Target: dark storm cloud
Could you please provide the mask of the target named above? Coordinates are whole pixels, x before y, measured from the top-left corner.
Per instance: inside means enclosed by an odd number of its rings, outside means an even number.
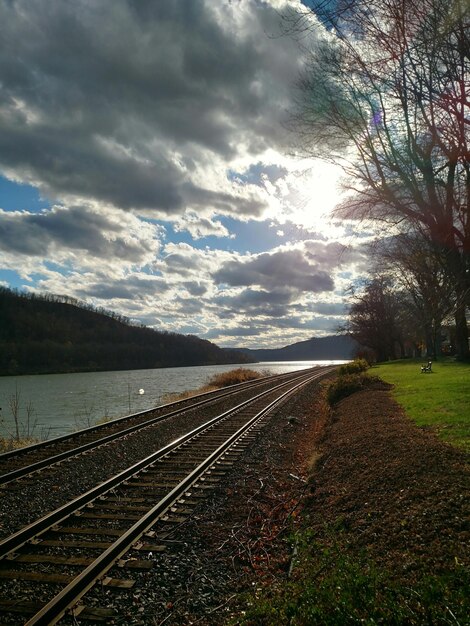
[[[216,327],[207,332],[204,336],[217,342],[229,337],[239,338],[257,336],[259,340],[255,342],[254,347],[262,347],[262,342],[266,337],[270,337],[270,345],[265,347],[280,347],[312,337],[319,333],[333,333],[338,324],[338,317],[306,317],[302,315],[297,315],[294,309],[289,317],[275,317],[259,315],[254,323],[247,320],[245,324],[236,324],[232,326]],[[239,347],[244,344],[234,341],[234,345]]]
[[[185,277],[190,277],[197,268],[197,259],[184,254],[176,253],[171,253],[165,257],[165,265],[164,269],[165,273],[179,275]]]
[[[347,246],[337,242],[306,241],[304,244],[307,258],[312,262],[321,266],[334,268],[338,269],[344,267],[355,268],[355,272],[370,272],[370,250],[368,242],[363,244],[355,242],[354,246]]]
[[[271,292],[257,291],[250,289],[246,289],[237,296],[232,299],[232,301],[236,306],[246,308],[257,307],[261,305],[268,305],[283,306],[289,304],[293,298],[292,292],[289,290],[275,290]]]
[[[112,300],[116,299],[137,301],[145,299],[145,295],[151,293],[153,296],[167,292],[169,288],[166,282],[158,277],[154,278],[144,278],[140,276],[129,276],[124,280],[118,280],[110,282],[106,281],[100,282],[96,281],[77,289],[77,295],[81,298],[95,298],[99,300]]]
[[[279,31],[280,15],[272,6],[252,0],[242,3],[183,0],[156,2],[152,0],[109,0],[102,2],[47,0],[0,1],[0,169],[6,174],[37,185],[52,198],[70,194],[103,201],[124,209],[156,209],[168,215],[180,214],[186,206],[215,208],[220,212],[259,216],[263,206],[259,199],[196,183],[191,176],[203,161],[207,164],[207,152],[225,163],[245,150],[254,154],[285,145],[286,135],[281,123],[299,59],[289,38],[273,39],[268,36]]]
[[[134,291],[130,289],[127,285],[116,284],[110,285],[105,285],[95,284],[89,286],[85,289],[80,291],[82,297],[91,297],[99,299],[111,300],[115,299],[132,300],[134,299],[135,295]]]
[[[268,290],[284,287],[300,292],[319,292],[330,291],[334,290],[334,284],[329,272],[309,263],[305,255],[301,250],[293,249],[261,254],[248,261],[240,260],[232,260],[224,264],[221,269],[214,273],[214,280],[220,284],[227,284],[231,286],[252,286],[256,285]]]
[[[183,285],[187,290],[189,294],[195,297],[199,297],[205,295],[208,289],[207,285],[202,284],[194,281],[184,282]]]
[[[2,118],[0,113],[0,165],[7,170],[20,171],[25,170],[32,181],[38,181],[44,194],[52,197],[63,194],[70,194],[111,203],[122,208],[158,208],[172,212],[180,210],[184,207],[184,195],[180,189],[181,184],[186,183],[186,192],[190,193],[191,187],[176,166],[160,155],[154,155],[151,162],[140,162],[105,145],[95,138],[82,135],[80,131],[55,126],[54,120],[40,128],[33,128],[27,133],[20,131],[25,124],[24,120],[19,119],[16,125]]]
[[[176,296],[173,301],[174,310],[172,310],[172,317],[174,317],[174,313],[177,312],[184,317],[186,323],[189,316],[192,316],[200,314],[205,311],[205,305],[200,299],[196,299],[186,298],[180,296]]]
[[[37,214],[22,212],[9,213],[0,211],[0,248],[5,252],[36,256],[48,256],[51,250],[84,250],[93,256],[103,258],[116,257],[122,260],[138,263],[149,253],[155,252],[157,243],[151,236],[155,234],[152,227],[147,227],[149,231],[148,235],[138,233],[137,236],[130,236],[129,226],[136,226],[129,223],[135,218],[124,216],[125,220],[119,220],[117,214],[99,213],[87,207],[75,206],[69,208],[59,207]]]
[[[214,339],[220,337],[232,336],[241,337],[246,337],[262,335],[265,329],[257,326],[233,326],[235,327],[223,328],[216,328],[212,329],[205,334],[205,338],[210,339]]]
[[[331,266],[332,264],[339,265],[345,262],[346,258],[356,253],[353,250],[348,248],[342,244],[337,242],[330,243],[322,241],[306,241],[304,244],[307,258],[317,264]]]
[[[265,316],[270,317],[282,317],[288,314],[289,310],[289,305],[293,299],[293,294],[291,290],[284,290],[280,289],[269,292],[249,289],[245,289],[241,293],[234,296],[227,295],[218,297],[213,301],[218,305],[231,310],[233,314],[247,314],[253,317]]]

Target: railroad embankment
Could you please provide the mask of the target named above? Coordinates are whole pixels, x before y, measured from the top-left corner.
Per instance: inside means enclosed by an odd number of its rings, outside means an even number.
[[[303,459],[303,470],[308,477],[308,490],[299,504],[302,510],[286,538],[285,563],[254,582],[256,589],[233,621],[242,624],[435,624],[469,624],[470,606],[469,590],[470,544],[470,476],[468,458],[465,452],[442,442],[433,428],[416,426],[391,396],[390,385],[377,383],[340,401],[331,411],[317,403],[310,408],[310,418],[322,414],[322,428],[315,427],[313,418],[308,444],[304,434],[297,443],[296,451]],[[313,467],[308,469],[309,455]],[[263,547],[269,552],[269,543]]]

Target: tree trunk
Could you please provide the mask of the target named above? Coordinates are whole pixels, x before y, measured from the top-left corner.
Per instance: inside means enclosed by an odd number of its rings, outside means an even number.
[[[433,338],[434,350],[433,359],[436,360],[442,356],[442,344],[441,346],[442,339],[441,324],[433,324]]]
[[[457,309],[455,313],[456,337],[456,353],[457,359],[462,361],[470,359],[470,354],[468,338],[469,338],[468,331],[465,309],[465,305],[463,302]]]
[[[434,346],[433,336],[432,329],[429,324],[426,324],[425,329],[426,356],[428,358],[433,358]]]

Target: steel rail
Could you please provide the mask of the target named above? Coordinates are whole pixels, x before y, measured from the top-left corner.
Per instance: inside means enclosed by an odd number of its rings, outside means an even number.
[[[25,626],[53,626],[95,585],[132,546],[138,539],[154,525],[158,518],[165,514],[172,505],[199,480],[206,471],[257,422],[279,404],[313,379],[309,378],[295,385],[295,387],[287,390],[261,410],[234,433],[192,471],[175,487],[97,558],[80,574],[30,619],[26,622]]]
[[[92,441],[48,457],[0,475],[0,486],[4,485],[72,457],[131,434],[159,422],[177,415],[200,407],[231,395],[235,392],[266,384],[271,379],[264,379],[260,381],[248,381],[251,385],[236,389],[240,385],[246,385],[246,383],[240,383],[231,387],[215,397],[204,398],[188,406],[179,408],[164,414],[160,415]],[[143,415],[176,403],[170,403],[143,412],[117,419],[116,422]],[[62,436],[69,440],[74,436],[97,430],[94,426],[72,435]],[[57,438],[48,442],[43,442],[28,447],[28,451],[38,448],[45,443],[56,443],[63,438]],[[197,397],[202,397],[215,392],[208,392]],[[285,375],[277,375],[281,378]],[[111,423],[98,426],[105,426]]]
[[[102,483],[84,493],[39,519],[0,541],[0,559],[5,557],[9,553],[18,549],[30,540],[43,534],[52,527],[62,522],[67,518],[97,498],[118,485],[190,439],[216,423],[239,411],[274,391],[294,382],[291,380],[278,384],[274,389],[266,390],[215,417],[176,439],[162,448]],[[298,379],[314,380],[326,374],[330,370],[300,375]]]

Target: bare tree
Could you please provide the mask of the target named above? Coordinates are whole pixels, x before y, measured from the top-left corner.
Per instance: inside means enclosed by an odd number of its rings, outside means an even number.
[[[352,303],[349,310],[349,317],[346,330],[361,346],[366,347],[373,351],[378,361],[385,361],[405,356],[403,329],[404,325],[402,320],[403,308],[398,293],[394,290],[389,277],[382,275],[374,278],[366,283],[364,288],[361,292],[353,291],[352,296]]]
[[[443,322],[451,316],[456,306],[454,290],[447,273],[445,264],[441,257],[441,248],[419,231],[400,234],[395,237],[380,240],[373,250],[377,271],[382,274],[387,274],[392,277],[395,289],[401,292],[403,305],[409,312],[408,333],[413,327],[416,329],[414,333],[417,338],[424,338],[428,356],[434,358],[441,353],[440,339]]]
[[[9,405],[12,415],[14,421],[15,433],[15,438],[18,442],[20,439],[20,395],[21,395],[17,385],[15,385],[15,390],[8,399]]]
[[[340,164],[346,174],[348,198],[338,212],[343,218],[370,219],[383,222],[390,232],[420,228],[439,247],[455,294],[455,315],[458,354],[462,359],[469,356],[466,310],[469,301],[470,207],[470,4],[464,0],[356,0],[348,2],[341,0],[335,3],[319,2],[316,7],[322,22],[329,27],[310,55],[308,68],[301,80],[295,126],[301,138],[303,150],[313,156]],[[296,28],[312,28],[306,16],[300,16],[296,23]]]

